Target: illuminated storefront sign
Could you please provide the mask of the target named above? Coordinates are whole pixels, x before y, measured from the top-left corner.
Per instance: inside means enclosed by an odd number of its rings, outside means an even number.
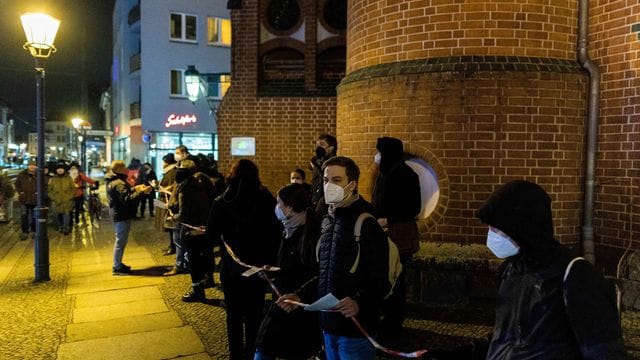
[[[196,115],[181,115],[171,114],[167,119],[166,124],[165,122],[165,127],[168,128],[176,126],[184,126],[188,124],[194,124],[198,121]]]

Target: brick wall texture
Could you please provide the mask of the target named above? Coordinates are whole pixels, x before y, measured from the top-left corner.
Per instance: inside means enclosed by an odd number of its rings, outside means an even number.
[[[220,163],[224,170],[233,160],[228,151],[231,136],[256,136],[257,156],[252,158],[260,167],[263,180],[274,191],[285,182],[292,166],[306,165],[318,132],[337,133],[340,154],[354,158],[362,168],[361,191],[369,199],[374,171],[373,158],[377,136],[395,136],[405,141],[405,148],[430,163],[439,176],[441,195],[436,211],[421,225],[425,241],[482,243],[487,230],[474,218],[474,212],[497,186],[512,179],[527,179],[540,183],[552,196],[557,238],[564,243],[578,243],[581,236],[585,130],[588,76],[576,62],[578,0],[348,0],[346,76],[338,88],[338,97],[260,97],[258,89],[260,45],[259,0],[244,1],[241,8],[232,11],[234,37],[232,86],[221,107],[219,117]],[[632,239],[635,248],[640,248],[640,83],[638,76],[639,60],[640,6],[637,1],[593,0],[590,9],[590,55],[602,71],[597,164],[595,242],[613,248],[626,247]],[[313,63],[309,43],[305,48],[305,87],[313,86]],[[300,1],[307,10],[313,0]],[[309,28],[305,28],[307,38],[313,38]]]

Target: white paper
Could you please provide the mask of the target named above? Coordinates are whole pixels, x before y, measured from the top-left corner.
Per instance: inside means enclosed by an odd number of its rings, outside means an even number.
[[[339,300],[331,293],[328,294],[309,305],[304,308],[307,311],[323,311],[330,310],[338,304]]]

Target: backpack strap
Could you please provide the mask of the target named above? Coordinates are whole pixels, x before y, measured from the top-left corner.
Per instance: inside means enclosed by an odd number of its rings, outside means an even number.
[[[364,212],[360,214],[357,219],[354,226],[354,236],[357,247],[357,255],[355,260],[350,270],[351,274],[355,273],[359,264],[360,256],[360,239],[363,222],[368,218],[374,218],[374,216],[369,213]]]

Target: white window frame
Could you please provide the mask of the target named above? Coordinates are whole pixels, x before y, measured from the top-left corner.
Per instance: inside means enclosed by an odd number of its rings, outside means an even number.
[[[223,43],[221,37],[222,39],[222,25],[221,27],[222,20],[225,20],[230,21],[230,19],[217,17],[213,16],[208,16],[207,19],[207,37],[208,45],[215,46],[227,47],[231,47],[231,43],[227,44]],[[214,21],[218,35],[218,37],[217,41],[210,41],[209,36],[210,28],[210,21],[208,20],[214,20]],[[232,38],[231,41],[233,41]],[[230,29],[231,31],[231,26]]]
[[[186,13],[171,11],[169,15],[169,37],[170,41],[190,43],[198,43],[198,15]],[[181,37],[179,38],[172,36],[171,31],[171,15],[179,15],[181,18]],[[194,17],[196,21],[195,36],[195,40],[187,39],[186,36],[186,32],[187,24],[186,17]]]
[[[169,96],[172,98],[187,98],[185,78],[184,72],[187,70],[183,69],[171,68],[169,74],[170,78],[169,85]],[[181,88],[182,94],[172,93],[172,72],[175,71],[180,72],[180,76]]]

